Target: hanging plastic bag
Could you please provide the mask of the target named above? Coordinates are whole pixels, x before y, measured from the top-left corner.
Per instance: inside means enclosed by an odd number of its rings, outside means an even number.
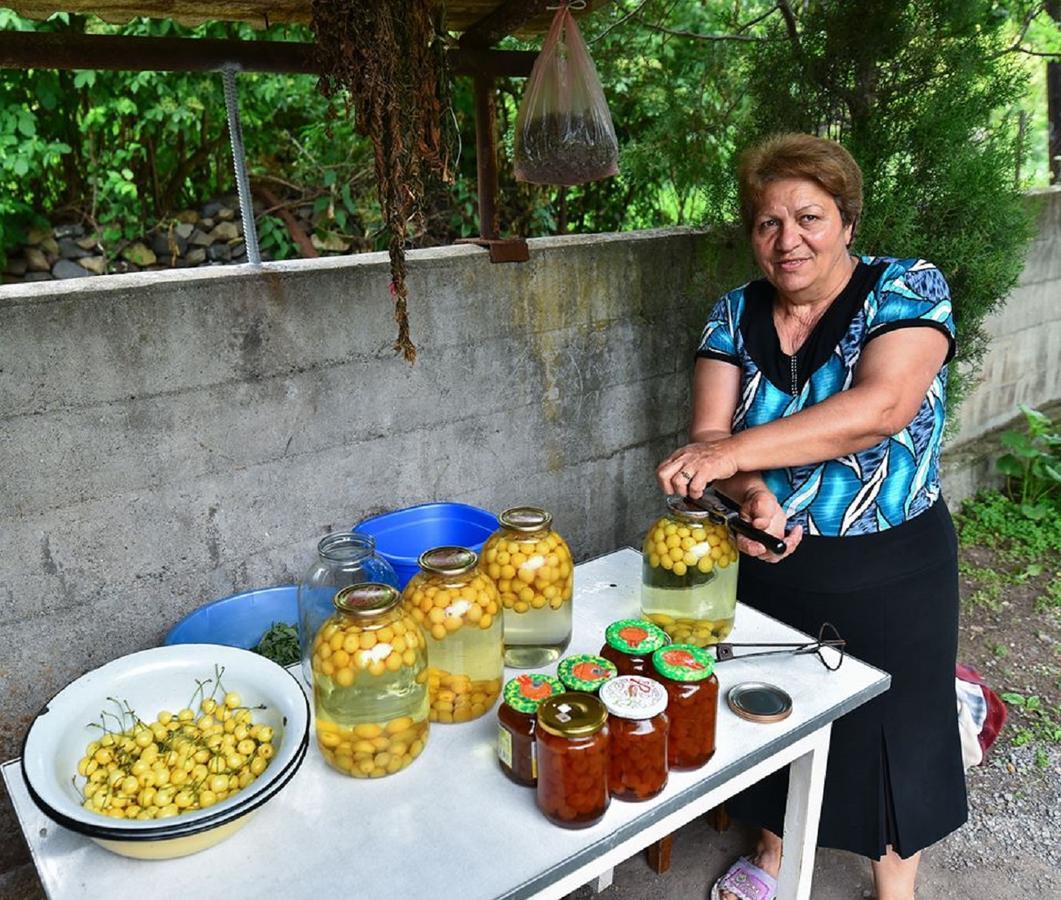
[[[557,12],[528,81],[517,117],[514,156],[516,180],[540,184],[575,185],[605,178],[618,174],[618,147],[612,120],[594,65],[569,9],[565,3]]]

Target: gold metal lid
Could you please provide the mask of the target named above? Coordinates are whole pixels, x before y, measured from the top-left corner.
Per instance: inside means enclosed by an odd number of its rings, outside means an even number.
[[[550,697],[542,701],[537,710],[537,723],[539,727],[552,734],[568,738],[587,736],[595,733],[603,727],[608,716],[605,706],[596,696],[580,692],[567,692]]]
[[[550,527],[552,520],[552,515],[542,508],[531,506],[520,506],[510,508],[503,511],[498,518],[499,523],[506,528],[517,531],[530,533],[540,531]]]
[[[421,554],[418,560],[420,567],[426,571],[446,575],[456,575],[463,574],[474,569],[478,562],[478,555],[472,550],[456,546],[444,546],[430,549]]]
[[[780,687],[762,682],[745,682],[732,687],[727,694],[727,702],[732,711],[740,717],[749,721],[764,723],[778,722],[785,719],[791,714],[793,706],[791,696]]]
[[[381,583],[367,582],[348,586],[338,591],[333,598],[333,605],[341,613],[352,616],[365,617],[376,616],[394,607],[400,600],[401,595],[393,586]]]

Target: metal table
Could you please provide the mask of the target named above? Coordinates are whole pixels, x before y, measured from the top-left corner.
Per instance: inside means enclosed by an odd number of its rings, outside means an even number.
[[[495,753],[497,725],[494,713],[465,725],[433,725],[424,755],[407,770],[380,780],[353,780],[328,768],[314,747],[291,783],[230,839],[193,857],[148,863],[116,856],[47,819],[30,800],[16,760],[2,765],[2,772],[45,890],[51,898],[94,898],[116,889],[124,896],[225,898],[276,895],[311,898],[333,894],[368,900],[385,897],[468,900],[503,898],[560,898],[586,882],[610,883],[611,868],[773,771],[791,765],[779,898],[809,898],[830,727],[839,717],[887,689],[890,676],[849,657],[838,672],[830,673],[812,655],[727,661],[719,666],[720,702],[716,755],[700,770],[672,772],[667,788],[656,798],[640,803],[613,801],[600,824],[576,832],[552,826],[537,810],[533,791],[508,782],[499,769]],[[575,632],[569,652],[598,652],[607,623],[639,614],[641,555],[625,548],[576,567]],[[723,702],[730,685],[752,679],[780,684],[793,696],[793,715],[778,724],[756,724],[736,717]],[[804,641],[806,636],[748,607],[739,606],[733,641]]]

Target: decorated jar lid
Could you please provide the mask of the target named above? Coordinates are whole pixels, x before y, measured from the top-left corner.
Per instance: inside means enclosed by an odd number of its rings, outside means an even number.
[[[444,546],[430,549],[422,553],[418,560],[420,567],[426,571],[444,575],[456,575],[463,574],[475,568],[478,562],[478,555],[470,549],[454,546]]]
[[[682,682],[694,682],[704,680],[712,675],[715,661],[712,655],[702,648],[689,644],[670,644],[655,651],[652,656],[653,664],[659,673],[670,680]]]
[[[582,692],[567,692],[548,698],[539,705],[537,713],[537,726],[554,735],[569,738],[588,736],[600,730],[607,720],[607,711],[604,705],[597,697]]]
[[[628,719],[645,719],[652,718],[664,712],[668,703],[668,694],[663,685],[653,679],[635,675],[633,676],[620,676],[605,683],[599,691],[599,698],[604,704],[609,714]]]
[[[531,533],[543,530],[550,526],[552,519],[551,514],[541,508],[532,506],[521,506],[506,509],[498,516],[498,520],[501,525],[511,530],[522,532]]]
[[[648,621],[637,619],[624,619],[615,622],[607,627],[605,635],[608,645],[622,653],[630,655],[649,655],[669,642],[666,632],[658,626]]]
[[[504,703],[517,712],[534,715],[542,701],[552,696],[563,693],[564,687],[556,677],[540,674],[522,674],[509,680],[505,685],[503,695]]]
[[[567,657],[558,663],[558,675],[560,680],[568,690],[595,693],[604,682],[616,676],[618,671],[616,666],[610,661],[600,656],[588,654],[580,654]]]
[[[401,595],[393,586],[381,583],[367,582],[348,586],[338,591],[333,598],[333,604],[340,613],[350,616],[363,617],[370,617],[379,615],[397,604]]]

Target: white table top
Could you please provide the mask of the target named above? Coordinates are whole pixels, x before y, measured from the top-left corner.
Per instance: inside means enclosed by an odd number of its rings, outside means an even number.
[[[521,898],[529,896],[670,813],[887,689],[889,676],[848,656],[839,672],[829,673],[813,655],[728,661],[717,666],[720,692],[716,755],[700,770],[672,772],[666,790],[643,804],[613,801],[600,824],[574,832],[552,826],[536,809],[534,791],[511,783],[500,771],[496,757],[496,713],[459,725],[433,725],[424,753],[409,769],[380,780],[353,780],[327,767],[314,744],[291,782],[231,838],[193,857],[164,861],[135,861],[114,855],[46,818],[31,801],[16,760],[0,767],[46,892],[53,898],[97,898],[105,891],[127,896],[222,898],[262,896],[313,897],[331,894],[354,898]],[[576,567],[575,630],[568,653],[599,652],[607,623],[639,614],[641,556],[629,547]],[[790,718],[764,726],[735,717],[723,701],[729,686],[753,679],[781,685],[794,699]],[[734,642],[807,640],[804,635],[742,604],[731,637]]]

